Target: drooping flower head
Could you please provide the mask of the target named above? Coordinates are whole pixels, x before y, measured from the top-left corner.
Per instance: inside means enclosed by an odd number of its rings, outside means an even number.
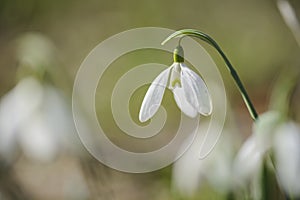
[[[175,48],[173,56],[175,62],[169,67],[160,73],[155,79],[150,86],[146,94],[142,103],[139,115],[139,121],[144,122],[151,118],[157,111],[162,101],[163,96],[166,88],[170,89],[173,92],[176,103],[183,113],[188,116],[192,118],[196,117],[198,113],[207,116],[211,114],[212,110],[212,104],[210,96],[206,85],[202,78],[196,73],[187,67],[184,63],[184,54],[183,49],[180,45]]]

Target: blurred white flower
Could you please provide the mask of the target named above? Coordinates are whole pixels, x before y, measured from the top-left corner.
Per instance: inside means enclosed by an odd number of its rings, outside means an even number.
[[[272,146],[272,141],[274,137],[275,133],[275,131],[278,127],[280,125],[281,115],[279,112],[271,110],[262,114],[261,114],[257,121],[253,124],[253,135],[255,136],[256,140],[255,140],[257,144],[260,151],[264,152],[271,148]]]
[[[255,178],[260,171],[263,163],[264,153],[271,148],[272,144],[272,139],[274,135],[276,128],[279,122],[280,116],[278,112],[274,111],[269,111],[259,116],[261,117],[253,124],[253,134],[248,138],[240,149],[236,157],[233,165],[235,173],[234,175],[237,183],[243,185],[248,183]]]
[[[234,153],[234,144],[235,140],[230,136],[234,136],[233,135],[231,130],[230,134],[228,130],[223,130],[223,134],[227,137],[221,137],[217,145],[212,153],[207,157],[203,159],[199,159],[199,149],[201,146],[207,129],[209,125],[208,123],[203,123],[199,129],[199,131],[195,140],[187,151],[175,162],[173,166],[172,181],[172,186],[174,190],[178,192],[183,196],[187,196],[192,197],[205,183],[209,183],[215,190],[221,193],[225,194],[231,190],[233,185],[232,174],[232,170],[231,165]]]
[[[162,100],[166,86],[173,92],[175,100],[179,108],[188,116],[194,118],[199,113],[206,116],[211,114],[212,110],[212,104],[210,96],[207,88],[205,83],[200,76],[190,69],[182,62],[174,62],[171,66],[159,74],[156,78],[152,83],[147,92],[142,103],[139,115],[139,121],[144,122],[151,118],[157,111],[162,101]]]
[[[19,129],[24,123],[39,106],[41,103],[43,94],[41,85],[33,78],[25,79],[18,84],[8,93],[1,99],[0,104],[0,155],[7,159],[12,158],[16,152],[17,138],[18,133]]]
[[[194,141],[193,145],[173,164],[172,181],[172,186],[175,191],[180,193],[181,195],[188,196],[193,196],[197,191],[202,183],[205,179],[205,172],[206,168],[205,164],[205,160],[199,160],[199,146],[196,145],[200,143],[201,142],[195,141]]]
[[[3,157],[6,161],[10,161],[14,159],[17,152],[21,150],[26,156],[39,161],[50,161],[55,158],[61,150],[77,150],[80,143],[76,133],[75,126],[73,121],[70,103],[67,103],[67,99],[60,90],[50,83],[54,81],[55,77],[51,75],[51,69],[54,75],[61,72],[56,70],[57,63],[55,47],[49,39],[43,35],[38,33],[28,33],[23,35],[18,39],[17,54],[16,56],[19,64],[19,81],[14,88],[5,95],[0,101],[0,157]]]
[[[237,154],[234,164],[235,180],[239,185],[244,186],[247,184],[255,182],[260,175],[262,168],[266,152],[270,151],[274,152],[274,163],[279,184],[285,190],[288,195],[292,195],[292,197],[300,197],[300,188],[299,184],[300,172],[300,129],[298,125],[292,122],[280,122],[280,113],[273,111],[269,111],[261,116],[254,126],[253,130],[254,132],[246,141]]]
[[[291,195],[291,197],[300,197],[300,186],[299,182],[300,174],[300,129],[299,125],[298,125],[293,122],[289,122],[280,126],[276,132],[276,135],[274,139],[274,149],[275,163],[278,177],[280,185],[281,185],[288,195]]]
[[[32,116],[30,116],[30,120],[26,121],[24,125],[20,127],[19,134],[19,142],[25,155],[29,158],[35,160],[46,162],[54,159],[58,153],[59,149],[58,141],[53,132],[51,132],[51,128],[41,115],[41,113],[36,113]]]
[[[23,79],[7,94],[0,100],[0,155],[9,161],[9,160],[13,159],[16,153],[19,148],[23,151],[26,156],[39,161],[50,161],[55,158],[58,153],[63,149],[72,147],[76,145],[76,133],[72,118],[72,114],[66,103],[64,98],[60,91],[47,84],[42,84],[33,77],[29,77]]]

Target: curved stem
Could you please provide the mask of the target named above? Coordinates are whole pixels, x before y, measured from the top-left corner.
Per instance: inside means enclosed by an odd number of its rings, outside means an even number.
[[[245,103],[252,118],[255,122],[258,118],[258,115],[248,95],[246,90],[243,85],[243,84],[234,68],[231,64],[229,60],[214,39],[213,39],[208,35],[199,31],[192,29],[185,29],[174,32],[173,34],[172,34],[162,42],[162,46],[164,44],[171,39],[176,37],[180,37],[181,38],[185,36],[190,36],[198,38],[204,41],[214,47],[218,52],[221,56],[225,62],[227,67],[236,83]]]

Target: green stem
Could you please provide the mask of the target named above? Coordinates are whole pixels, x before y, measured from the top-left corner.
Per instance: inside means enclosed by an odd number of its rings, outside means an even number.
[[[243,85],[236,71],[232,65],[231,64],[229,60],[214,39],[213,39],[208,35],[199,31],[192,29],[184,29],[182,30],[176,31],[176,32],[172,34],[162,42],[162,45],[166,43],[168,41],[173,38],[178,37],[190,36],[198,38],[204,41],[214,47],[218,52],[221,56],[225,62],[227,67],[236,83],[242,96],[244,101],[253,120],[255,121],[258,119],[258,115],[248,95],[246,90]]]

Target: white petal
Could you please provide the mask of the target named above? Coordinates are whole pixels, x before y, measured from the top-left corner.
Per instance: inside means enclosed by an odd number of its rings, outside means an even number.
[[[139,114],[139,121],[144,122],[151,118],[157,111],[161,103],[166,86],[168,81],[170,69],[173,67],[171,66],[159,74],[152,83],[147,92],[142,103],[141,108]]]
[[[37,109],[41,106],[43,94],[42,87],[38,81],[31,77],[27,77],[29,78],[22,79],[11,91],[1,98],[0,105],[0,155],[6,159],[11,159],[16,152],[18,132],[20,131],[21,125],[25,123]]]
[[[254,134],[250,138],[248,138],[240,149],[234,162],[233,169],[234,167],[236,181],[241,184],[244,184],[248,182],[260,171],[262,164],[263,158],[263,154],[259,149],[257,146],[257,140]]]
[[[268,150],[272,147],[272,141],[275,135],[274,133],[278,127],[279,123],[280,125],[281,116],[279,112],[270,110],[262,114],[260,114],[259,118],[253,125],[253,132],[255,135],[257,143],[257,148],[261,149],[259,150],[263,152],[264,152]]]
[[[180,81],[181,73],[181,68],[179,63],[175,63],[171,66],[173,66],[171,71],[170,74],[169,89],[171,89],[171,90],[175,88],[176,87],[180,86],[181,88],[181,79]]]
[[[187,101],[194,107],[195,107],[200,114],[206,115],[206,116],[211,114],[212,110],[212,104],[210,96],[208,90],[204,81],[197,74],[188,68],[185,64],[181,63],[182,71],[181,81],[186,97]]]
[[[31,117],[28,121],[22,128],[19,134],[19,141],[23,151],[25,155],[34,160],[44,162],[49,162],[53,160],[58,154],[59,148],[59,142],[52,131],[48,123],[45,119],[42,113],[37,112],[34,116]]]
[[[294,197],[300,197],[300,186],[299,182],[300,170],[300,127],[296,123],[292,122],[282,124],[275,133],[274,144],[274,153],[276,164],[277,173],[279,180],[280,184],[285,190],[287,192]]]
[[[177,87],[173,89],[174,98],[177,104],[181,111],[185,113],[188,116],[192,118],[196,117],[197,115],[197,110],[192,106],[190,104],[187,100],[184,92],[183,88]]]

